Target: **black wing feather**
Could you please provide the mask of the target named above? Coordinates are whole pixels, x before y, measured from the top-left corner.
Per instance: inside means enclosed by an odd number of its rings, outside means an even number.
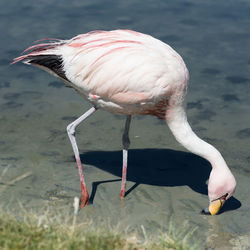
[[[49,54],[50,55],[31,55],[29,56],[24,60],[28,63],[42,66],[46,68],[47,68],[55,73],[55,74],[64,79],[67,81],[69,81],[66,76],[63,67],[63,60],[61,56]]]

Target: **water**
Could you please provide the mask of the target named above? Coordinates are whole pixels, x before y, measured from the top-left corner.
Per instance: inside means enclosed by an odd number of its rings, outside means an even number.
[[[205,183],[210,171],[208,163],[202,159],[186,152],[174,139],[165,124],[153,117],[134,117],[131,126],[131,150],[129,154],[128,185],[129,194],[122,203],[119,197],[121,170],[121,136],[125,121],[123,117],[99,111],[78,128],[77,137],[89,189],[93,199],[93,206],[89,206],[82,210],[80,216],[92,218],[98,226],[98,221],[111,221],[114,225],[118,223],[123,227],[138,228],[142,225],[150,232],[166,228],[171,217],[179,226],[185,219],[193,226],[198,226],[199,237],[211,247],[219,247],[231,249],[235,246],[248,247],[250,232],[250,198],[249,194],[250,164],[249,144],[250,134],[250,91],[250,30],[250,3],[246,1],[201,1],[195,0],[147,1],[92,1],[32,1],[2,0],[0,4],[1,27],[0,90],[0,174],[7,168],[9,169],[0,181],[1,205],[19,209],[18,200],[28,208],[38,208],[49,205],[55,208],[63,206],[66,210],[71,208],[74,196],[79,195],[80,190],[79,179],[70,144],[65,129],[67,125],[91,106],[71,89],[66,88],[55,78],[37,69],[20,64],[9,66],[9,62],[35,41],[45,37],[52,37],[66,39],[93,30],[108,30],[120,28],[131,29],[150,34],[166,42],[181,54],[189,69],[191,77],[189,85],[188,104],[188,117],[193,128],[199,136],[216,146],[220,150],[238,181],[238,187],[233,199],[226,204],[223,213],[214,217],[208,217],[198,214],[207,204],[206,187]],[[5,186],[6,183],[25,173],[32,174],[10,186]]]

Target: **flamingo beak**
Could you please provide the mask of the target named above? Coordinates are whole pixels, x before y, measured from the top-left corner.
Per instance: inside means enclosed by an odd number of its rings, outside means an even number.
[[[211,215],[216,215],[224,204],[226,200],[227,194],[215,200],[211,201],[208,207],[203,210],[202,209],[202,214]]]

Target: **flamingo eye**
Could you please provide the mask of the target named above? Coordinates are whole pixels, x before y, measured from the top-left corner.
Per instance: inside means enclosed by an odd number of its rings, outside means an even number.
[[[226,199],[226,198],[228,195],[228,193],[227,193],[220,198],[221,199],[227,200]]]

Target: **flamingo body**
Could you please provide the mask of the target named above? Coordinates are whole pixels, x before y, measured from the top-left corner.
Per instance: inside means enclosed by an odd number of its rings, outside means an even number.
[[[46,57],[51,61],[50,57],[58,56],[62,62],[60,66],[61,72],[56,72],[52,69],[53,73],[63,79],[81,95],[95,106],[106,110],[110,112],[122,114],[153,114],[161,118],[165,118],[165,113],[169,99],[175,95],[175,100],[182,101],[186,91],[188,79],[188,71],[181,57],[170,46],[151,36],[136,32],[127,30],[116,30],[112,31],[98,31],[76,36],[70,40],[55,42],[51,44],[41,44],[31,47],[31,52],[24,56],[16,60],[17,61],[21,59],[28,64],[42,65],[39,61],[39,56],[44,61]]]
[[[130,143],[128,134],[131,119],[131,115],[154,115],[161,119],[164,119],[178,141],[186,148],[192,152],[205,158],[211,163],[212,169],[209,180],[208,191],[211,206],[204,212],[212,214],[216,214],[226,199],[232,196],[235,190],[236,182],[226,163],[218,150],[198,137],[192,130],[187,120],[185,109],[185,99],[189,74],[184,62],[179,54],[173,50],[170,46],[151,36],[130,30],[115,30],[111,31],[96,31],[77,36],[69,40],[49,40],[49,42],[34,45],[25,50],[25,54],[15,59],[13,63],[20,61],[37,66],[60,78],[66,85],[71,87],[92,104],[92,108],[67,127],[68,134],[74,151],[81,181],[83,207],[88,201],[88,195],[82,171],[82,167],[78,149],[75,138],[75,127],[98,109],[103,109],[113,113],[123,114],[127,115],[126,123],[123,136],[123,167],[121,197],[125,196],[125,186],[127,167],[127,151]]]

